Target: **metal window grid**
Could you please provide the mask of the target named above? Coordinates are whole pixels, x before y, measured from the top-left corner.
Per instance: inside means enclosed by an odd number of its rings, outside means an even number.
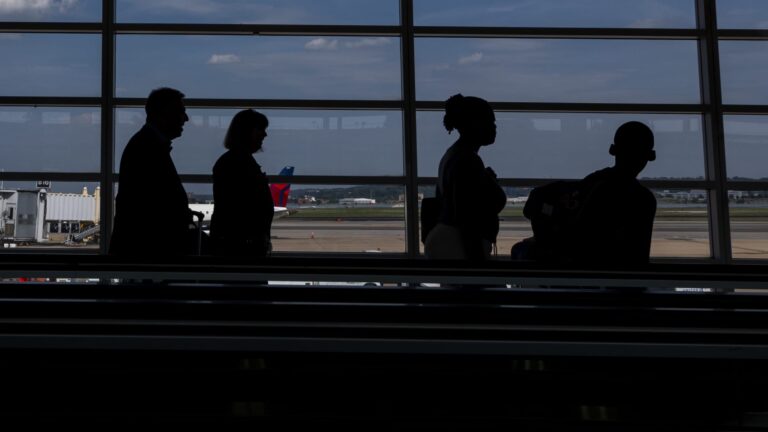
[[[413,0],[400,0],[400,25],[310,25],[117,23],[115,17],[115,0],[102,0],[102,22],[0,22],[0,33],[88,33],[101,35],[102,45],[101,80],[101,97],[48,97],[0,96],[0,106],[98,106],[101,110],[101,167],[99,173],[87,172],[77,173],[61,172],[45,173],[45,177],[53,181],[76,181],[99,182],[103,199],[101,210],[102,230],[101,253],[107,252],[113,213],[114,184],[120,179],[114,169],[114,116],[116,107],[143,107],[144,98],[115,98],[115,39],[117,35],[134,34],[304,36],[308,35],[361,36],[394,36],[401,40],[402,99],[393,101],[359,100],[185,99],[189,108],[236,108],[241,107],[399,110],[403,116],[404,176],[295,176],[290,179],[293,184],[390,184],[404,187],[406,195],[406,257],[415,257],[419,255],[418,187],[435,184],[435,177],[420,177],[417,170],[416,113],[420,110],[442,110],[443,101],[416,100],[414,40],[421,37],[617,39],[698,40],[701,95],[701,104],[565,103],[527,103],[503,101],[490,101],[496,110],[525,112],[674,113],[698,114],[702,116],[704,127],[704,150],[707,180],[651,180],[642,182],[652,188],[691,188],[707,190],[711,253],[711,262],[732,263],[727,192],[731,190],[768,190],[768,181],[729,181],[726,174],[723,114],[768,114],[768,105],[722,105],[718,41],[723,40],[768,40],[768,30],[717,30],[716,0],[696,0],[697,27],[689,29],[581,28],[415,26],[413,19]],[[500,180],[503,186],[531,187],[547,183],[554,179],[506,178]],[[0,180],[10,181],[38,180],[40,172],[0,172]],[[189,183],[209,183],[210,175],[182,175],[182,181]],[[275,181],[287,180],[276,176]]]

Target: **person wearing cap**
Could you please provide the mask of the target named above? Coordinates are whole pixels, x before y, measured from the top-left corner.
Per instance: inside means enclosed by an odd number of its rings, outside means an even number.
[[[622,124],[616,131],[614,141],[609,150],[615,161],[613,166],[596,171],[584,178],[583,182],[589,186],[589,192],[576,222],[577,239],[573,245],[574,262],[593,264],[599,266],[615,264],[624,265],[636,265],[649,263],[651,237],[656,209],[656,198],[650,190],[639,183],[637,177],[650,161],[655,161],[654,138],[651,128],[640,122],[633,121]]]

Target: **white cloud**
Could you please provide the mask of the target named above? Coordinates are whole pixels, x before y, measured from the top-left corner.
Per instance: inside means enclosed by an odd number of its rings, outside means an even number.
[[[386,45],[391,43],[391,39],[384,37],[373,37],[371,38],[363,38],[359,40],[351,42],[347,42],[345,45],[350,48],[369,47],[379,46]]]
[[[472,54],[471,55],[459,58],[458,63],[461,64],[465,64],[476,63],[481,61],[484,55],[480,52],[476,52]]]
[[[39,12],[45,12],[53,10],[57,10],[62,13],[75,6],[78,0],[0,0],[0,13],[19,12],[26,12],[30,11]]]
[[[337,49],[338,44],[338,40],[334,39],[335,40],[329,40],[325,38],[318,38],[310,41],[305,44],[305,49],[312,50],[333,50]]]
[[[234,54],[213,54],[206,63],[211,64],[223,64],[236,63],[240,62],[240,58]]]

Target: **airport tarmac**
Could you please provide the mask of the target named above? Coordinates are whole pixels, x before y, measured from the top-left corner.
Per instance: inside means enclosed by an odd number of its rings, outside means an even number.
[[[401,253],[405,251],[405,224],[401,221],[343,220],[304,220],[283,218],[273,222],[273,247],[276,252],[388,252]],[[689,257],[700,258],[710,256],[710,244],[707,220],[656,220],[654,227],[651,255],[655,257]],[[731,234],[733,241],[733,253],[736,258],[753,259],[768,259],[768,221],[732,222]],[[508,256],[509,251],[515,243],[532,235],[529,223],[524,220],[502,222],[498,242],[498,252],[500,256]]]
[[[404,253],[406,245],[405,224],[403,220],[319,219],[283,218],[274,221],[272,231],[274,252],[343,253]],[[675,220],[667,219],[656,220],[652,240],[652,257],[667,258],[705,258],[710,256],[710,242],[707,222],[704,218]],[[740,259],[768,259],[768,220],[731,221],[732,248],[734,257]],[[532,235],[528,220],[503,220],[498,239],[498,255],[505,258],[514,244]],[[63,249],[98,252],[98,244],[65,246],[49,244],[24,246],[14,249],[3,249],[4,252]]]

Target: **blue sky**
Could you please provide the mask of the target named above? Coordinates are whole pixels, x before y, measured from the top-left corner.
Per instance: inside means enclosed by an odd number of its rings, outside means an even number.
[[[414,0],[414,24],[420,25],[495,26],[548,27],[621,27],[644,28],[690,28],[695,27],[694,0],[497,0]]]
[[[457,92],[498,101],[553,102],[699,103],[697,46],[694,41],[420,38],[416,40],[416,92],[419,100],[443,100]],[[122,35],[117,37],[116,94],[121,97],[143,97],[154,87],[171,85],[196,98],[349,99],[400,100],[402,84],[399,37],[158,36]],[[635,118],[649,123],[656,133],[659,158],[643,174],[649,177],[697,177],[705,175],[700,117],[685,115],[655,115],[498,113],[499,133],[497,144],[482,151],[487,162],[505,177],[580,177],[611,162],[606,152],[614,129],[622,122]],[[272,122],[264,152],[256,156],[271,175],[285,165],[296,165],[298,175],[403,175],[402,114],[398,111],[265,110]],[[416,25],[694,28],[694,0],[413,0]],[[397,0],[227,0],[117,0],[117,19],[121,22],[148,22],[395,25],[400,21]],[[97,107],[69,108],[4,107],[0,109],[0,141],[7,152],[0,164],[5,171],[99,172],[100,115]],[[100,35],[0,34],[0,51],[5,61],[0,77],[0,94],[12,96],[100,96]],[[728,41],[720,43],[724,102],[734,104],[765,104],[768,99],[768,42]],[[190,110],[191,121],[174,147],[174,157],[181,173],[207,174],[219,153],[227,121],[236,110]],[[760,116],[734,116],[726,119],[727,163],[729,174],[747,177],[768,177],[763,161],[768,160],[768,119]],[[101,16],[101,0],[0,0],[0,21],[97,21]],[[439,111],[418,114],[418,173],[433,177],[441,152],[456,138],[444,132]],[[723,28],[768,28],[768,2],[761,0],[720,0],[718,20]],[[120,109],[116,129],[117,154],[143,121],[141,109]]]
[[[125,35],[117,38],[117,96],[144,97],[148,90],[171,82],[190,97],[220,98],[331,99],[375,99],[396,100],[401,98],[401,75],[399,57],[400,44],[398,38],[372,37],[185,36],[161,36]]]

